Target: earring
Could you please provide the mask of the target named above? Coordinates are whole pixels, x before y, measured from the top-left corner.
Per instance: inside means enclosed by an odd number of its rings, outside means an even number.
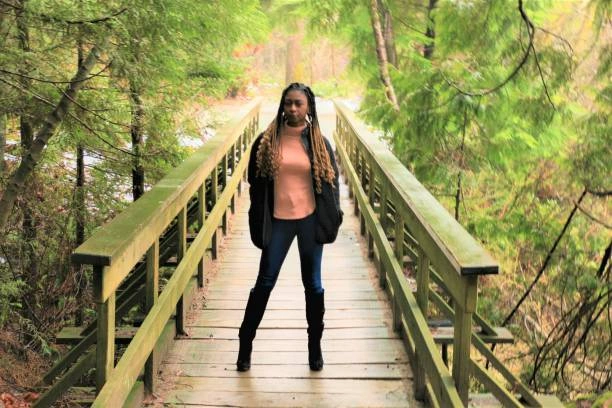
[[[308,113],[306,116],[306,121],[310,124],[312,124],[312,116]]]

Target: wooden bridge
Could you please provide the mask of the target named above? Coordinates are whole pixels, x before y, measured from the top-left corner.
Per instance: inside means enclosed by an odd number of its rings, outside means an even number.
[[[112,221],[99,229],[72,255],[75,263],[93,266],[97,320],[88,327],[68,327],[57,338],[74,346],[43,379],[50,385],[35,406],[51,406],[62,393],[84,389],[73,386],[94,367],[96,388],[88,404],[97,407],[148,406],[255,406],[259,407],[316,406],[389,407],[426,406],[455,407],[466,406],[553,407],[563,405],[553,396],[534,395],[493,355],[488,344],[513,342],[509,331],[493,326],[476,312],[478,275],[498,273],[498,265],[370,131],[341,103],[335,103],[335,124],[323,129],[325,134],[332,134],[344,181],[340,189],[345,220],[336,243],[324,247],[322,280],[326,289],[326,326],[322,344],[325,366],[321,373],[308,370],[304,303],[296,247],[290,251],[254,342],[253,365],[248,373],[236,373],[237,335],[249,291],[257,274],[259,251],[250,243],[247,220],[248,196],[245,192],[245,171],[253,138],[260,130],[260,100],[255,100],[211,140]]]

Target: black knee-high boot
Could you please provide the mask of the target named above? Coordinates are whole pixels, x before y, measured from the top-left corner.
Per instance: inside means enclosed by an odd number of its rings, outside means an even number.
[[[324,302],[324,292],[319,293],[306,293],[306,316],[308,324],[308,340],[309,362],[310,369],[316,371],[322,370],[324,362],[322,357],[321,342],[322,335],[324,328],[323,316],[325,311]]]
[[[270,290],[254,288],[250,292],[249,297],[245,311],[244,318],[239,331],[240,346],[237,361],[237,371],[248,371],[250,367],[252,347],[252,342],[255,337],[257,329],[263,317],[271,291]]]

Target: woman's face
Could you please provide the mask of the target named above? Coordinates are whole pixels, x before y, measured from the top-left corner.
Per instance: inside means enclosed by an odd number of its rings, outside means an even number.
[[[303,91],[297,90],[289,90],[286,95],[283,102],[284,106],[283,109],[285,116],[288,125],[296,127],[304,125],[306,121],[306,116],[309,110],[307,98]]]

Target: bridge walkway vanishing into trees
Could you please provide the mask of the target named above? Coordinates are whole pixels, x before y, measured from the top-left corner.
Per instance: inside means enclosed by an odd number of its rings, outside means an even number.
[[[513,343],[509,331],[493,326],[476,312],[478,276],[498,273],[497,263],[387,149],[341,102],[319,106],[324,134],[332,135],[342,174],[341,194],[345,220],[336,243],[324,247],[323,279],[326,290],[326,326],[322,344],[326,366],[321,373],[308,370],[303,289],[299,277],[299,263],[295,246],[290,251],[254,344],[253,365],[248,373],[236,373],[237,334],[250,288],[256,276],[259,252],[250,243],[247,220],[246,167],[253,138],[270,121],[272,113],[260,121],[261,100],[254,100],[208,142],[113,220],[99,229],[72,254],[74,263],[93,266],[97,319],[87,327],[66,327],[57,340],[74,346],[46,375],[43,381],[50,385],[34,406],[50,406],[66,391],[93,407],[148,406],[365,406],[451,406],[562,406],[555,396],[534,395],[490,352],[491,343]],[[96,387],[89,401],[80,394],[79,380],[94,368]]]

